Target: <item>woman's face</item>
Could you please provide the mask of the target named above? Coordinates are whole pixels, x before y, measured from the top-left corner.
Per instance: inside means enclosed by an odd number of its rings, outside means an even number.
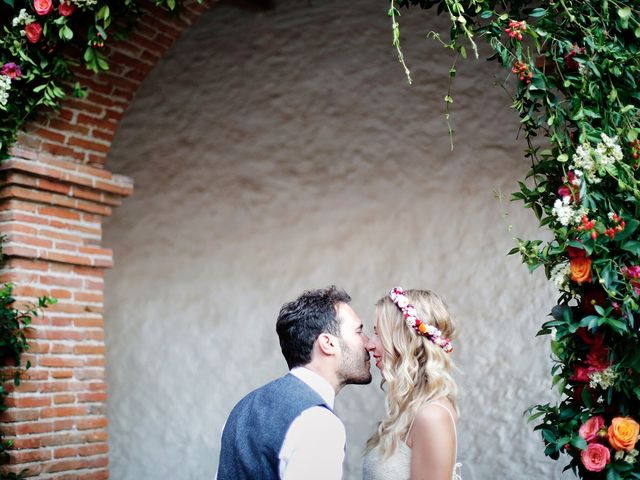
[[[374,326],[374,334],[371,336],[367,345],[367,349],[372,355],[375,360],[375,366],[382,372],[383,353],[383,349],[381,341],[378,334],[378,320],[377,317]]]

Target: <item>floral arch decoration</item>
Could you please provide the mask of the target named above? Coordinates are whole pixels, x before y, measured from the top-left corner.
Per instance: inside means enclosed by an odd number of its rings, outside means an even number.
[[[518,112],[528,147],[525,154],[532,166],[513,198],[534,212],[541,226],[550,230],[554,238],[549,241],[519,239],[511,254],[520,254],[531,272],[542,266],[547,277],[559,290],[558,304],[551,310],[551,319],[543,324],[538,335],[550,335],[553,364],[551,374],[561,396],[559,404],[536,405],[530,409],[530,419],[542,436],[547,456],[567,462],[566,467],[583,479],[640,479],[638,448],[640,412],[640,242],[638,236],[640,221],[640,139],[640,9],[634,0],[550,0],[546,2],[474,0],[399,0],[390,4],[394,44],[410,83],[410,74],[400,47],[399,8],[419,5],[450,17],[451,39],[443,45],[466,59],[468,45],[478,57],[476,38],[482,38],[490,45],[495,59],[515,82],[512,107]],[[450,91],[445,98],[446,114],[453,99]],[[455,64],[450,71],[451,81],[456,74]]]

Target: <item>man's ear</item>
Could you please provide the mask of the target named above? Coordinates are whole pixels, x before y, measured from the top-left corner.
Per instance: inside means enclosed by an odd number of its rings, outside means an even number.
[[[328,333],[321,333],[318,337],[316,341],[319,349],[323,354],[328,355],[334,355],[338,350],[338,338]]]

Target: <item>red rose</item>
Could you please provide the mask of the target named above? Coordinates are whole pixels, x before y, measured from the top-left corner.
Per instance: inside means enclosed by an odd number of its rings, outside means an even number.
[[[569,256],[570,259],[575,258],[582,258],[586,257],[586,252],[584,249],[571,246],[567,246],[567,252]]]
[[[75,5],[69,1],[70,2],[60,2],[60,3],[58,7],[58,11],[60,15],[66,17],[71,15],[75,10]]]
[[[601,371],[606,369],[610,365],[609,358],[609,352],[608,348],[601,344],[595,344],[587,355],[586,360],[587,365],[596,371]]]
[[[586,345],[591,345],[589,346],[598,345],[602,345],[603,341],[603,336],[601,332],[598,332],[595,336],[585,327],[579,327],[576,332]]]
[[[40,40],[42,33],[42,27],[38,22],[34,22],[25,26],[24,31],[29,42],[32,43],[36,43]]]
[[[37,13],[42,16],[42,15],[46,15],[50,13],[53,9],[53,5],[52,0],[34,0],[34,8],[36,12]]]

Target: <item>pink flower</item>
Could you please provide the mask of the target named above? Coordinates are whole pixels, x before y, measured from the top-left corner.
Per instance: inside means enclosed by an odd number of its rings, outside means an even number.
[[[570,379],[570,380],[578,382],[585,382],[585,383],[590,381],[589,374],[597,371],[593,367],[589,367],[581,364],[577,364],[574,368],[574,372]]]
[[[610,461],[610,452],[608,448],[601,444],[597,443],[589,443],[586,450],[581,451],[581,460],[583,464],[588,471],[599,472],[603,470]]]
[[[598,433],[604,426],[604,418],[600,416],[596,416],[588,419],[584,424],[580,426],[579,431],[579,435],[588,442],[597,438]]]
[[[75,5],[68,0],[69,1],[61,1],[58,7],[58,11],[60,15],[66,17],[71,15],[75,10]]]
[[[37,14],[43,16],[41,15],[46,15],[50,13],[53,9],[53,5],[52,0],[34,0],[34,8]]]
[[[634,265],[636,266],[626,267],[626,266],[621,269],[621,273],[628,279],[629,279],[632,287],[636,295],[640,295],[640,265]]]
[[[4,64],[0,73],[1,74],[10,77],[11,79],[15,79],[21,77],[22,73],[20,67],[16,64],[11,62],[7,62],[9,63]]]
[[[34,22],[25,26],[24,30],[27,38],[30,43],[36,43],[40,40],[42,33],[42,27],[38,22]]]

